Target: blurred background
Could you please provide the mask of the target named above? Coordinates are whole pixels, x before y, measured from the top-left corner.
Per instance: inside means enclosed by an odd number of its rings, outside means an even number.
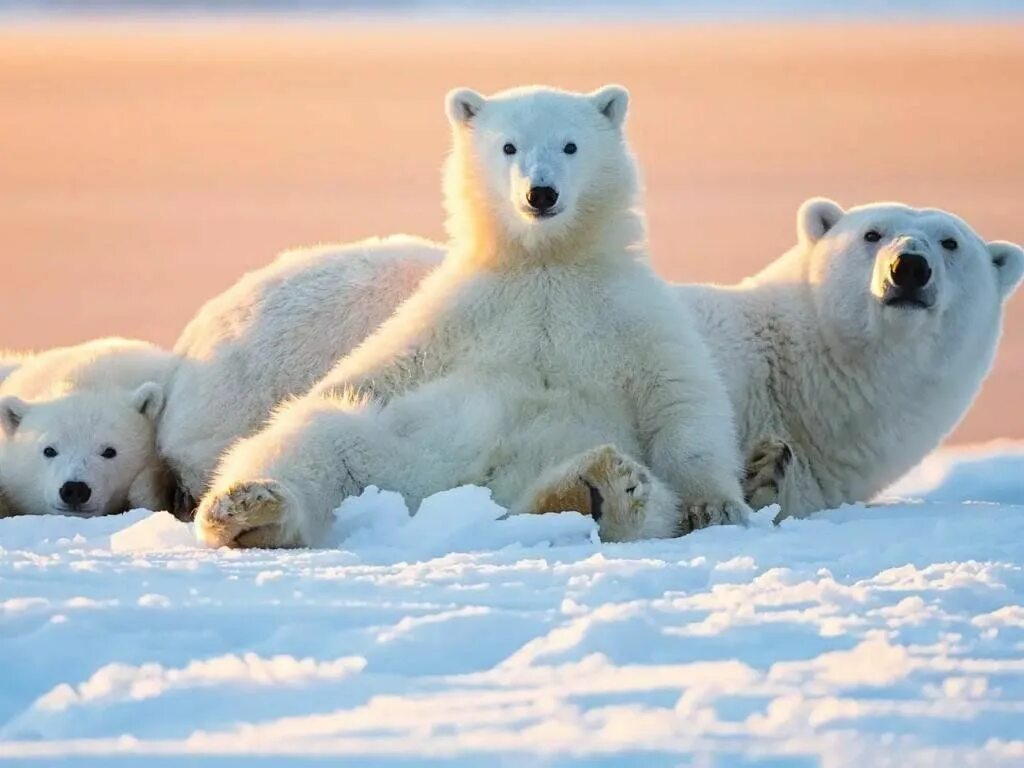
[[[1024,1],[675,2],[638,0],[610,2],[169,2],[0,2],[0,348],[41,348],[114,333],[170,344],[201,303],[286,247],[397,232],[443,237],[438,171],[448,143],[442,95],[457,84],[487,91],[533,82],[587,90],[614,80],[632,89],[629,132],[644,169],[654,261],[665,278],[689,281],[734,281],[755,271],[793,244],[795,209],[806,196],[828,195],[847,205],[888,198],[954,210],[987,237],[1024,241]],[[1024,436],[1024,296],[1013,301],[996,370],[954,441]]]

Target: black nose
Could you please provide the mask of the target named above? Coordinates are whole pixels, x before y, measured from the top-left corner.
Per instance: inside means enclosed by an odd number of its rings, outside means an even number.
[[[894,285],[900,288],[909,290],[920,289],[927,285],[930,279],[932,271],[926,258],[920,254],[910,253],[900,253],[892,263],[890,268],[891,278]]]
[[[67,481],[61,487],[59,493],[62,501],[72,507],[79,507],[88,502],[91,496],[91,488],[86,483],[79,481]]]
[[[557,201],[558,197],[558,192],[552,187],[546,185],[541,187],[532,187],[527,194],[527,202],[535,209],[542,211],[546,211],[553,207]]]

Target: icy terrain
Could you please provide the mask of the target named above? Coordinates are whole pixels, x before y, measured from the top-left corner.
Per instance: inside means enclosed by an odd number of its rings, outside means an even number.
[[[895,499],[874,507],[850,507],[772,528],[764,511],[750,529],[714,528],[672,541],[600,546],[589,520],[574,514],[502,520],[484,490],[465,488],[432,498],[412,520],[394,495],[370,492],[340,509],[338,550],[288,552],[198,551],[187,527],[160,512],[101,519],[29,518],[0,520],[0,759],[81,765],[160,764],[236,764],[287,765],[340,754],[361,765],[440,761],[474,765],[524,765],[565,763],[724,766],[1024,766],[1024,506],[1024,447],[1007,443],[972,452],[940,453],[892,491]]]

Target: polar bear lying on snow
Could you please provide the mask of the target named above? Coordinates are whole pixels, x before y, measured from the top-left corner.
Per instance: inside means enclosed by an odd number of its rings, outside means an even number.
[[[0,493],[6,500],[6,513],[93,516],[123,511],[131,507],[166,508],[169,500],[167,472],[156,451],[155,432],[164,399],[164,385],[173,365],[173,356],[147,343],[117,339],[104,339],[9,360],[8,372],[0,384]]]
[[[726,382],[735,409],[741,450],[747,460],[746,497],[756,507],[779,502],[784,516],[801,516],[845,503],[870,500],[934,449],[966,413],[991,367],[1001,331],[1004,304],[1020,282],[1024,266],[1024,250],[1007,242],[985,242],[961,219],[945,211],[894,204],[867,205],[846,211],[828,199],[811,199],[800,208],[797,218],[798,245],[760,273],[736,286],[679,286],[679,297],[693,307]]]
[[[1005,303],[1020,282],[1024,257],[1018,245],[984,241],[963,221],[949,213],[894,204],[866,205],[846,212],[829,200],[813,199],[802,205],[797,217],[797,245],[759,274],[735,286],[675,286],[678,298],[690,304],[727,386],[735,413],[740,451],[747,461],[745,493],[755,507],[779,501],[785,514],[799,516],[844,503],[869,500],[938,445],[965,414],[989,370],[1000,333]],[[444,258],[443,246],[414,238],[396,237],[291,253],[247,277],[205,307],[178,341],[181,358],[161,430],[162,448],[182,478],[186,490],[197,497],[205,491],[220,454],[237,439],[255,433],[281,398],[304,392],[383,321]]]
[[[603,539],[618,540],[678,534],[683,517],[688,528],[745,519],[731,411],[726,393],[692,318],[647,265],[642,217],[637,210],[636,167],[621,131],[629,95],[612,85],[587,96],[542,88],[517,89],[486,98],[470,90],[452,91],[446,102],[455,145],[446,165],[445,189],[451,245],[442,263],[393,316],[301,399],[283,405],[263,431],[234,445],[225,456],[196,516],[197,533],[209,545],[292,546],[316,543],[340,500],[372,484],[401,492],[414,503],[429,494],[466,483],[488,486],[498,502],[516,512],[561,511],[583,496],[593,500]],[[306,338],[332,333],[332,329],[306,327]]]

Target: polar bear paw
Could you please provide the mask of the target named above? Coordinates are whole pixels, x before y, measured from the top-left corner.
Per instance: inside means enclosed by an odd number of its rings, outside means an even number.
[[[790,447],[784,440],[767,439],[756,444],[753,448],[747,461],[743,481],[744,497],[753,509],[759,509],[778,503],[780,488],[793,457],[793,453]]]
[[[597,524],[601,540],[607,542],[631,541],[646,538],[668,538],[678,535],[677,513],[678,499],[648,468],[620,452],[613,445],[603,445],[578,455],[543,476],[535,488],[526,495],[525,502],[515,506],[518,511],[536,514],[556,513],[572,510],[592,517]]]
[[[602,541],[628,541],[642,537],[646,514],[651,502],[653,482],[648,470],[639,463],[620,453],[610,444],[590,451],[585,455],[578,478],[587,490],[589,501],[589,513],[598,524]]]
[[[680,535],[685,535],[694,531],[716,525],[748,525],[750,518],[750,508],[741,502],[717,501],[713,502],[691,503],[683,506],[680,522]]]
[[[195,523],[197,535],[203,543],[210,547],[255,548],[274,548],[298,546],[294,536],[287,533],[288,503],[283,487],[271,480],[241,481],[218,493],[208,495],[201,503],[196,514]]]

